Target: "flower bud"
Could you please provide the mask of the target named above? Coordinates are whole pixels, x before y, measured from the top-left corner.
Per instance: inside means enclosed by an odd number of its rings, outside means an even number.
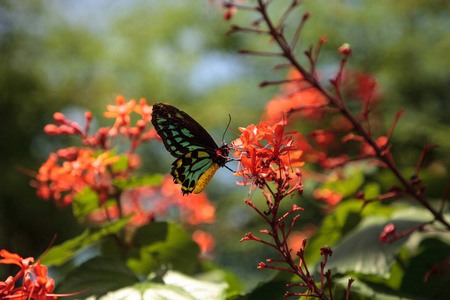
[[[65,124],[65,118],[64,114],[60,113],[61,112],[57,112],[55,113],[54,113],[53,117],[56,123],[57,122],[59,124]]]
[[[92,117],[92,112],[88,111],[86,112],[85,113],[85,119],[89,122],[91,121],[93,116]]]
[[[341,55],[350,56],[352,51],[349,44],[348,43],[344,43],[341,47],[338,48],[338,50]]]
[[[59,127],[53,124],[49,124],[44,127],[44,132],[48,135],[53,136],[51,135],[56,135],[60,134],[60,132]]]

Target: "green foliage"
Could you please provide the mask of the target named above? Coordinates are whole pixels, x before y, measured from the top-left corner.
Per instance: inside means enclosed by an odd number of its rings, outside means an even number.
[[[139,228],[135,234],[127,263],[135,273],[146,276],[150,273],[162,268],[166,268],[180,271],[187,274],[191,274],[197,269],[198,265],[197,258],[199,254],[198,246],[185,231],[175,224],[158,222],[154,222]]]
[[[135,274],[129,269],[123,261],[116,259],[108,259],[100,257],[95,257],[72,270],[67,274],[62,282],[57,286],[56,290],[60,293],[70,293],[74,291],[83,291],[82,294],[72,297],[73,299],[86,298],[92,295],[100,296],[110,291],[115,290],[135,284],[139,281]]]
[[[124,218],[122,219],[99,227],[87,228],[82,234],[59,245],[52,247],[41,260],[42,263],[48,266],[58,266],[63,264],[74,258],[79,251],[86,247],[96,245],[107,236],[120,232],[128,222],[130,218]]]

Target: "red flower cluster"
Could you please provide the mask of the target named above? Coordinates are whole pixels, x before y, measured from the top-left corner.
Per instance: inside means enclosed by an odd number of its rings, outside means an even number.
[[[275,181],[279,186],[283,186],[283,190],[289,194],[296,190],[301,191],[302,189],[299,171],[297,174],[299,180],[290,191],[287,192],[292,175],[292,168],[304,166],[304,162],[300,160],[303,151],[294,146],[292,135],[296,132],[284,132],[285,125],[281,123],[276,124],[272,126],[267,122],[260,122],[260,125],[251,125],[246,128],[239,128],[242,133],[239,139],[235,140],[232,144],[235,150],[234,155],[240,158],[240,162],[239,169],[234,176],[242,176],[243,180],[242,184],[255,184],[255,186],[262,187],[266,185],[268,181]]]
[[[323,108],[329,103],[320,91],[310,86],[310,84],[305,81],[301,73],[294,69],[291,69],[287,76],[287,83],[282,86],[282,94],[276,97],[267,104],[265,111],[264,119],[272,124],[278,122],[284,118],[290,116],[294,113],[300,113],[304,117],[311,119],[321,119],[323,115]]]
[[[91,149],[79,148],[73,148],[62,149],[56,154],[52,153],[46,162],[40,167],[39,172],[33,184],[37,189],[37,195],[41,198],[46,200],[53,199],[59,206],[66,206],[71,204],[75,195],[83,190],[84,188],[89,187],[99,195],[100,204],[104,204],[107,198],[108,193],[112,186],[112,178],[111,173],[106,169],[120,159],[118,156],[111,156],[108,151],[96,156]],[[58,159],[63,159],[62,163],[58,165]]]
[[[51,124],[45,126],[44,131],[49,135],[72,135],[79,136],[84,147],[72,147],[58,150],[57,153],[52,153],[40,169],[33,184],[37,189],[37,195],[44,200],[53,199],[61,206],[66,206],[72,203],[74,196],[85,188],[88,187],[98,194],[100,205],[104,204],[109,194],[113,193],[113,179],[127,177],[129,173],[138,167],[140,163],[139,157],[134,154],[135,149],[143,142],[156,137],[156,131],[152,128],[148,130],[147,126],[151,119],[152,107],[147,104],[145,99],[141,99],[138,105],[134,99],[126,102],[123,96],[119,95],[116,99],[116,105],[107,105],[107,111],[103,115],[108,118],[116,118],[114,126],[101,128],[93,134],[89,134],[90,124],[92,120],[91,112],[86,112],[85,117],[86,122],[83,129],[78,123],[68,120],[63,114],[58,112],[54,114],[54,119],[57,125]],[[108,151],[114,148],[118,133],[130,141],[130,148],[126,156],[127,160],[127,170],[114,171],[113,164],[119,161],[121,157],[111,155]],[[134,112],[142,116],[137,122],[135,127],[131,126],[130,114]],[[105,151],[101,154],[94,152],[95,148]]]
[[[369,74],[360,72],[353,70],[344,70],[342,76],[342,91],[346,98],[356,100],[362,102],[370,101],[372,105],[378,104],[381,99],[382,92],[374,77]]]
[[[22,269],[14,276],[10,276],[4,281],[0,281],[0,299],[17,299],[24,300],[28,299],[43,300],[50,300],[57,299],[58,296],[70,296],[78,293],[68,294],[52,294],[55,284],[53,279],[47,276],[47,266],[41,265],[39,261],[33,264],[35,258],[29,257],[24,259],[17,254],[11,253],[4,249],[0,250],[0,251],[0,257],[4,257],[0,261],[3,264],[13,264],[18,266]],[[22,282],[21,286],[16,287],[16,282]]]

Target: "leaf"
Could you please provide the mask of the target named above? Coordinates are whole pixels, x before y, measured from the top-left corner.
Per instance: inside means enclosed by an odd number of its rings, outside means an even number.
[[[320,254],[319,249],[325,246],[334,246],[342,237],[356,228],[366,216],[379,216],[385,218],[385,220],[396,211],[404,210],[404,207],[383,206],[379,202],[371,203],[362,210],[363,204],[361,201],[355,200],[347,200],[340,203],[335,211],[325,217],[320,228],[318,230],[318,234],[309,241],[305,252],[307,261],[312,263],[319,258]]]
[[[226,295],[227,283],[218,283],[205,280],[200,280],[196,278],[187,276],[178,272],[172,271],[168,271],[163,277],[164,284],[152,283],[140,283],[107,294],[100,298],[100,300],[125,299],[143,299],[166,300],[178,299],[183,300],[195,300],[199,299],[218,300],[226,299]]]
[[[72,259],[77,253],[80,250],[84,247],[94,245],[101,241],[104,237],[118,232],[128,223],[130,216],[114,222],[112,222],[101,227],[91,228],[86,229],[82,234],[59,245],[53,246],[46,254],[41,260],[41,263],[50,266],[58,266]]]
[[[321,187],[321,189],[330,189],[343,195],[343,197],[348,197],[354,195],[362,185],[364,182],[364,176],[362,168],[348,168],[347,170],[350,174],[343,179],[338,179],[328,182]]]
[[[404,295],[396,295],[395,291],[392,291],[381,286],[368,284],[368,283],[358,279],[356,279],[352,284],[350,290],[350,294],[349,299],[368,300],[407,300]],[[333,293],[334,299],[345,299],[346,292],[348,284],[349,277],[345,276],[345,277],[338,279],[335,277],[333,277],[333,281],[335,284],[335,288],[333,289]],[[337,288],[338,285],[341,288]],[[336,295],[339,293],[341,295]]]
[[[134,177],[127,179],[115,179],[114,182],[114,186],[122,190],[126,189],[130,189],[145,186],[153,186],[160,185],[162,181],[162,175],[158,174],[152,174],[154,175],[150,175],[139,177]]]
[[[242,282],[238,276],[233,272],[213,263],[210,261],[204,261],[201,265],[203,272],[196,277],[199,279],[207,279],[211,281],[217,282],[224,281],[228,284],[227,292],[227,296],[230,297],[238,294],[242,292],[243,286]]]
[[[380,187],[378,183],[372,182],[373,183],[369,183],[365,184],[363,189],[364,193],[365,199],[375,199],[379,197],[380,193]]]
[[[404,237],[391,244],[383,243],[379,242],[379,237],[387,223],[394,223],[398,232],[405,230],[422,223],[421,221],[413,220],[392,220],[388,222],[383,218],[375,217],[364,223],[371,223],[359,227],[354,231],[343,239],[333,250],[333,255],[328,259],[327,267],[335,270],[340,273],[353,272],[364,274],[373,274],[384,278],[388,278],[390,274],[390,268],[401,246],[407,241],[408,237]]]
[[[424,276],[433,266],[437,266],[449,258],[450,252],[450,245],[447,244],[435,238],[429,238],[424,240],[420,244],[418,254],[411,259],[405,271],[401,287],[401,290],[408,293],[425,297],[431,297],[434,299],[443,299],[448,298],[449,292],[448,288],[450,285],[450,268],[442,266],[442,274],[432,274],[425,283]]]
[[[355,201],[346,201],[341,203],[340,203],[336,210],[324,218],[321,226],[318,230],[318,234],[309,241],[305,253],[307,262],[311,264],[312,263],[319,258],[320,254],[319,250],[321,247],[334,245],[344,234],[352,229],[359,224],[361,218],[360,214],[362,205],[361,202]]]
[[[241,294],[230,299],[237,300],[248,300],[271,299],[280,299],[284,296],[286,292],[295,289],[296,292],[298,292],[302,289],[307,290],[303,288],[294,287],[294,288],[285,286],[289,283],[292,283],[292,273],[276,271],[277,272],[270,272],[270,275],[268,275],[266,280],[261,282],[254,288],[246,293],[239,293]],[[297,276],[294,280],[298,279]]]
[[[153,222],[138,229],[133,240],[133,247],[130,252],[130,257],[127,262],[128,266],[133,269],[136,273],[141,274],[145,276],[151,272],[158,270],[162,267],[166,266],[170,269],[177,270],[189,274],[193,272],[198,265],[198,260],[199,250],[198,246],[182,228],[172,223],[158,222]]]
[[[59,284],[55,290],[55,293],[72,293],[88,289],[84,293],[74,296],[66,298],[64,299],[74,299],[85,298],[94,295],[98,297],[105,294],[109,291],[132,285],[140,281],[138,279],[134,274],[126,265],[123,261],[119,260],[106,259],[99,257],[95,257],[72,270],[66,275],[63,281]]]
[[[94,191],[89,188],[85,188],[80,192],[76,194],[72,203],[72,208],[74,216],[77,218],[78,222],[83,222],[86,216],[93,211],[99,208],[99,204],[98,195]]]

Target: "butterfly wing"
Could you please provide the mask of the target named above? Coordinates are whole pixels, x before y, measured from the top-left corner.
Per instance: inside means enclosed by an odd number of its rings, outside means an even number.
[[[174,182],[182,185],[182,194],[199,193],[204,189],[219,167],[224,166],[227,160],[228,152],[228,147],[225,145],[219,148],[212,138],[204,128],[186,113],[170,105],[158,103],[153,106],[152,119],[152,123],[158,134],[161,138],[166,148],[173,156],[177,158],[173,163],[171,173],[174,179]]]
[[[182,185],[181,189],[183,194],[188,194],[192,192],[196,194],[200,193],[206,186],[220,166],[219,165],[211,154],[206,151],[199,150],[195,150],[184,155],[173,161],[171,173],[174,179],[174,182]]]
[[[185,154],[196,150],[205,149],[213,154],[218,147],[212,138],[204,128],[186,113],[170,105],[159,103],[153,106],[152,119],[152,123],[158,134],[161,138],[167,150],[175,157],[179,157]]]

